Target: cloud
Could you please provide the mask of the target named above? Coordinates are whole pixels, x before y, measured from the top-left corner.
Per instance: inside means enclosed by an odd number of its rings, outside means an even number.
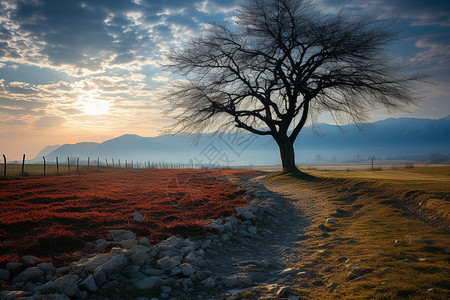
[[[320,0],[320,6],[323,6],[327,8],[335,8],[344,6],[346,8],[352,10],[364,10],[378,14],[382,13],[387,17],[398,17],[404,19],[412,19],[415,25],[429,25],[450,26],[450,2],[443,0],[430,0],[426,1],[420,0],[398,0],[394,1],[390,0]]]
[[[78,0],[65,1],[55,0],[37,1],[19,0],[9,4],[2,2],[0,9],[0,59],[11,62],[32,64],[57,69],[76,77],[103,72],[109,68],[139,69],[151,59],[159,59],[159,52],[172,43],[176,44],[193,34],[198,33],[201,27],[199,16],[202,12],[213,13],[222,13],[231,11],[234,6],[233,1],[212,0],[179,0],[175,1],[153,0],[90,1]]]
[[[34,126],[40,128],[57,127],[62,125],[68,121],[63,117],[59,116],[45,116],[40,118],[34,122]]]

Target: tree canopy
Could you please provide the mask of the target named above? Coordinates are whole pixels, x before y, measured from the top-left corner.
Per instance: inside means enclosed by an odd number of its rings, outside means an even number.
[[[308,0],[248,0],[241,3],[234,17],[235,24],[210,23],[201,35],[194,38],[181,49],[175,49],[167,56],[170,62],[166,68],[186,78],[171,84],[170,91],[165,96],[171,105],[170,114],[177,120],[172,130],[176,132],[202,133],[213,130],[226,131],[236,127],[259,135],[271,135],[279,146],[283,168],[287,170],[296,170],[293,144],[308,119],[315,120],[322,112],[328,112],[338,121],[349,120],[355,123],[364,121],[368,111],[379,108],[400,109],[415,101],[414,86],[421,76],[407,74],[389,55],[388,46],[398,37],[391,23],[373,16],[355,16],[342,11],[326,14],[316,9]]]

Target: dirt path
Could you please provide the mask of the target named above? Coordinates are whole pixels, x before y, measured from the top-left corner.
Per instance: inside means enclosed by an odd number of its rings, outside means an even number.
[[[276,204],[272,213],[257,221],[255,226],[248,224],[248,230],[252,227],[256,228],[256,234],[248,236],[245,231],[239,232],[233,236],[231,240],[218,245],[207,251],[206,257],[209,261],[210,268],[214,270],[222,283],[215,289],[202,296],[207,299],[238,299],[246,295],[252,299],[273,299],[279,297],[276,293],[280,293],[286,297],[290,296],[288,290],[283,291],[282,289],[291,285],[298,276],[299,269],[294,268],[302,258],[301,253],[302,249],[297,243],[307,238],[304,234],[304,230],[310,223],[298,206],[293,196],[298,197],[295,190],[280,187],[270,183],[267,191],[260,193],[260,197],[274,198]],[[263,181],[263,176],[252,179],[247,185]],[[237,284],[233,284],[236,279],[241,282]],[[292,294],[290,299],[298,299]],[[315,195],[307,195],[308,198]]]

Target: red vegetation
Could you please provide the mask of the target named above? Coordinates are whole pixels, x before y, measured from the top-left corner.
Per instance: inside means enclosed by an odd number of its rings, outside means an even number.
[[[193,233],[204,230],[205,219],[232,216],[236,206],[242,206],[247,203],[243,196],[244,191],[222,180],[222,176],[247,176],[250,172],[233,170],[105,170],[97,172],[7,180],[0,180],[0,266],[9,261],[19,261],[23,255],[34,255],[44,260],[52,261],[57,265],[64,265],[75,259],[74,251],[86,251],[85,242],[108,237],[108,229],[128,229],[141,237],[145,236],[152,242],[157,242],[177,233]],[[145,215],[142,223],[135,223],[132,215],[135,211]]]

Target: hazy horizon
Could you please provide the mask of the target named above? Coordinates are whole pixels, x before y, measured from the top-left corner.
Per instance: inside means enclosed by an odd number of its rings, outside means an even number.
[[[177,77],[165,72],[158,64],[163,61],[169,48],[183,47],[184,41],[199,34],[206,21],[231,22],[238,1],[196,0],[179,2],[149,1],[127,1],[98,3],[80,1],[62,2],[9,1],[0,3],[0,42],[5,46],[0,49],[0,151],[12,160],[21,159],[22,152],[32,157],[48,145],[84,142],[100,142],[125,134],[136,134],[149,137],[159,135],[165,127],[173,122],[161,113],[167,103],[155,101],[164,91],[164,84]],[[432,84],[418,87],[424,100],[417,106],[407,107],[405,112],[391,112],[376,110],[369,114],[368,122],[372,122],[388,118],[409,117],[439,119],[450,114],[450,91],[448,87],[450,70],[448,45],[450,5],[447,1],[375,1],[347,0],[337,1],[315,0],[316,7],[329,13],[343,7],[348,12],[377,14],[386,19],[396,19],[395,28],[400,32],[399,40],[391,46],[392,55],[410,67],[411,71],[428,73]],[[321,115],[318,121],[333,124],[330,115]]]

